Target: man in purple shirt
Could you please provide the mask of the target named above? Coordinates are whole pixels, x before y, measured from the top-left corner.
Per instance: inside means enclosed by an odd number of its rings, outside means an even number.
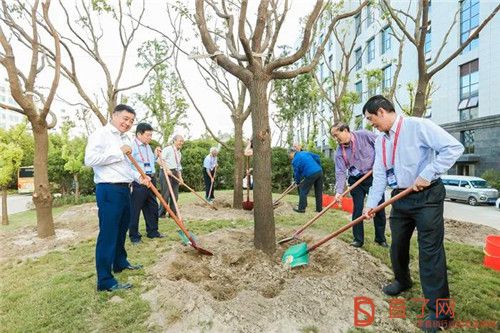
[[[344,192],[346,180],[350,186],[372,169],[375,156],[375,149],[374,144],[377,134],[364,130],[350,132],[349,126],[343,123],[337,123],[332,126],[330,132],[332,137],[336,139],[339,145],[335,154],[336,192],[335,200],[340,201],[341,195]],[[362,215],[365,196],[367,195],[372,184],[373,177],[371,175],[350,192],[354,203],[354,210],[352,216],[352,221]],[[384,209],[376,214],[374,219],[375,233],[375,242],[383,247],[388,247],[385,236],[386,217]],[[363,223],[353,226],[353,242],[350,244],[355,247],[362,247],[364,243],[364,228]],[[385,200],[383,196],[380,204]]]

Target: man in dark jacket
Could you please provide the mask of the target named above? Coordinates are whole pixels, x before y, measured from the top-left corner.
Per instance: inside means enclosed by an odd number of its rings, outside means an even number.
[[[307,196],[312,186],[314,185],[316,204],[316,211],[320,212],[322,209],[323,172],[320,163],[320,159],[319,155],[305,151],[298,151],[293,147],[289,149],[289,157],[291,160],[294,172],[294,179],[296,184],[300,184],[299,189],[299,202],[298,207],[294,208],[293,210],[299,213],[304,213],[307,206]]]

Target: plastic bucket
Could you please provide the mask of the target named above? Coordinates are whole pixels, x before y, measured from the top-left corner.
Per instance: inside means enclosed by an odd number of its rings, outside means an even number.
[[[497,257],[500,257],[500,235],[489,235],[486,237],[485,250],[489,255]]]
[[[353,200],[354,199],[350,198],[343,197],[342,200],[342,208],[344,211],[352,213],[354,208]]]
[[[485,253],[483,265],[486,267],[500,272],[500,256],[493,256],[489,254],[485,249],[484,252]]]
[[[322,206],[325,207],[329,205],[334,201],[334,197],[326,194],[323,194],[322,197]],[[333,209],[338,208],[338,204],[334,204],[331,208]]]

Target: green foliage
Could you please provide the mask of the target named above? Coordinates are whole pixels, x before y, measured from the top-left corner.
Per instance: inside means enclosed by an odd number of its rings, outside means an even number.
[[[182,173],[184,181],[191,187],[199,191],[200,190],[204,189],[204,183],[202,171],[204,158],[208,155],[210,147],[214,145],[214,143],[206,140],[194,140],[192,141],[186,141],[182,149],[182,166],[183,168]],[[218,163],[221,164],[222,161],[219,157]],[[217,178],[221,176],[219,170]]]
[[[20,166],[23,155],[22,149],[13,142],[6,144],[0,141],[0,188],[4,188],[8,187],[11,182],[15,179],[15,175]]]
[[[278,147],[272,149],[272,185],[273,191],[278,192],[283,192],[292,182],[293,177],[293,173],[290,160],[288,154],[287,149]]]
[[[481,176],[481,178],[485,179],[489,184],[491,186],[496,189],[500,191],[500,170],[496,169],[487,169]]]
[[[77,197],[76,197],[72,195],[65,195],[58,197],[54,197],[52,204],[53,207],[59,207],[67,205],[78,205],[87,203],[96,202],[96,198],[95,195],[85,195]]]
[[[151,72],[148,78],[149,91],[143,94],[136,94],[136,99],[147,108],[145,119],[149,119],[153,118],[158,126],[158,131],[162,138],[163,144],[166,145],[176,126],[181,126],[186,127],[185,121],[188,104],[183,95],[183,89],[179,78],[175,72],[170,69],[167,62],[160,63],[167,58],[169,51],[169,47],[166,41],[158,41],[157,39],[144,42],[138,50],[138,55],[140,60],[136,67],[147,69],[158,63]]]

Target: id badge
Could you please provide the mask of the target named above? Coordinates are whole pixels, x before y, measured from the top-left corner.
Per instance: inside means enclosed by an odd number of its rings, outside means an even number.
[[[147,163],[144,163],[144,171],[147,175],[148,173],[151,174],[152,172],[152,168],[150,163],[149,162],[145,162]]]
[[[389,168],[391,169],[386,170],[386,174],[387,180],[389,186],[394,189],[397,188],[397,181],[394,173],[394,169],[393,168]]]
[[[349,168],[349,172],[351,176],[355,177],[359,177],[361,174],[359,170],[354,166],[352,166]]]

